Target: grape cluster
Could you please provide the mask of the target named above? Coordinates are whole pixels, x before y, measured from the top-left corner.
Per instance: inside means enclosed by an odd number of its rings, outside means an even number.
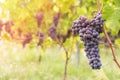
[[[68,29],[67,32],[66,37],[68,38],[72,36],[72,29]],[[73,35],[74,37],[74,34]]]
[[[20,36],[21,38],[22,31],[19,27],[17,30],[19,38]]]
[[[37,45],[38,45],[38,46],[43,44],[44,40],[44,33],[40,31],[38,31],[36,36],[39,38],[39,41]]]
[[[12,21],[7,21],[5,24],[5,31],[10,34],[11,37],[13,38],[14,31],[12,31],[12,27],[14,24],[14,22]]]
[[[79,34],[80,27],[78,26],[80,26],[78,21],[77,20],[73,22],[72,27],[72,32],[77,35]]]
[[[94,17],[93,23],[95,27],[96,25],[96,28],[97,32],[102,33],[102,29],[103,25],[102,27],[104,20],[102,19],[102,15],[100,13],[96,13]]]
[[[78,20],[74,22],[73,21],[72,31],[77,33],[78,35],[78,32],[81,39],[84,43],[86,55],[89,61],[89,63],[93,70],[94,69],[100,69],[101,65],[101,63],[100,58],[98,45],[100,40],[100,33],[102,32],[102,28],[103,22],[104,22],[100,13],[96,13],[93,20],[89,20],[85,17],[84,16],[80,16]]]
[[[42,12],[37,14],[36,13],[35,18],[37,22],[37,26],[39,27],[40,26],[44,16],[44,13]]]
[[[56,27],[57,28],[56,26],[51,26],[48,30],[48,36],[54,41],[56,41],[60,43],[61,44],[63,44],[67,39],[68,38],[72,36],[72,29],[68,29],[67,32],[67,34],[65,34],[57,33],[56,29],[57,31]]]
[[[55,25],[57,27],[59,21],[60,15],[60,13],[57,13],[53,18],[54,27]]]
[[[26,44],[30,43],[30,42],[32,39],[32,34],[31,33],[27,33],[25,36],[24,40],[22,41],[23,49],[26,45]]]
[[[1,19],[0,21],[0,36],[1,34],[3,25],[3,21]]]
[[[56,41],[56,35],[57,31],[56,33],[56,27],[55,26],[51,26],[48,30],[48,35],[50,36],[52,40]]]

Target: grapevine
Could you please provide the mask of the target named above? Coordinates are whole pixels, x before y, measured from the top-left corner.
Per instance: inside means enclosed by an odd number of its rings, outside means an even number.
[[[15,4],[11,4],[10,0],[5,0],[4,4],[3,2],[2,4],[0,0],[1,7],[0,5],[0,38],[1,44],[5,41],[5,46],[9,40],[14,42],[13,44],[15,44],[19,42],[23,48],[26,48],[23,50],[29,50],[29,52],[23,51],[21,52],[25,52],[25,57],[27,61],[27,59],[31,62],[29,63],[34,63],[34,61],[41,61],[43,55],[44,56],[43,59],[46,64],[47,59],[49,59],[48,62],[52,58],[47,58],[49,57],[54,57],[56,58],[56,56],[50,54],[50,56],[45,56],[51,52],[53,53],[51,49],[57,49],[54,51],[55,55],[60,53],[64,53],[63,58],[65,58],[64,62],[64,66],[63,65],[62,59],[59,64],[62,62],[61,68],[62,65],[64,67],[63,76],[63,80],[66,80],[67,78],[71,73],[66,72],[69,71],[68,66],[73,65],[73,61],[72,60],[76,60],[77,62],[77,68],[81,71],[82,67],[88,69],[87,73],[92,70],[100,70],[99,71],[101,75],[101,70],[102,68],[106,69],[105,75],[106,73],[113,74],[117,72],[112,73],[106,70],[111,70],[110,68],[108,69],[107,67],[115,65],[110,63],[109,57],[111,57],[112,55],[113,59],[113,64],[115,61],[115,63],[120,69],[120,65],[118,60],[117,59],[118,56],[114,53],[118,51],[120,40],[120,26],[119,28],[120,20],[119,16],[120,12],[120,5],[116,2],[119,2],[119,0],[101,1],[102,2],[102,6],[101,7],[100,0],[94,0],[96,1],[90,0],[91,1],[79,0],[74,0],[70,1],[64,0],[59,1],[55,0],[49,1],[35,0],[16,1],[11,2]],[[87,62],[88,66],[83,67],[82,65],[86,65],[86,63],[83,63],[80,68],[78,66],[80,61],[82,62],[86,62],[86,60],[82,60],[85,59],[79,56],[85,56],[87,60]],[[57,59],[62,58],[58,56],[58,58],[51,61],[50,65],[44,65],[48,67],[53,66],[56,67],[56,65],[52,64],[55,61],[59,62]],[[18,49],[14,48],[8,52],[12,53]],[[109,50],[110,48],[112,52],[111,56],[109,56]],[[80,76],[76,78],[81,80],[83,76]],[[46,77],[41,79],[49,79],[49,77],[44,76],[42,77]],[[89,76],[94,79],[94,78],[90,76],[93,76],[96,74],[90,74]],[[57,78],[51,77],[54,75],[50,75],[50,77],[50,78],[59,79]],[[84,14],[88,16],[83,16],[79,14]],[[1,50],[5,47],[1,45]],[[83,52],[83,49],[85,54],[84,54],[80,54]],[[17,59],[15,57],[15,60],[19,59],[19,55]],[[119,76],[115,75],[118,79],[119,79]],[[69,77],[72,79],[76,79],[75,75],[75,78]],[[5,60],[2,57],[1,58],[1,60]],[[68,64],[72,61],[72,64]],[[79,40],[81,44],[78,43]],[[39,68],[40,64],[39,66],[35,69]],[[5,77],[1,74],[2,76],[0,77]],[[92,18],[91,16],[90,14],[92,14]],[[106,66],[106,64],[110,65]],[[55,69],[51,69],[49,70],[53,70]],[[101,79],[104,77],[103,75]],[[101,63],[104,62],[105,60],[105,63]],[[23,3],[22,5],[20,4]],[[77,16],[80,15],[79,17]],[[107,26],[107,31],[106,29]],[[29,44],[31,45],[26,45]],[[99,45],[102,44],[104,45]],[[6,50],[6,45],[5,48]],[[53,48],[56,47],[58,48]],[[78,54],[73,54],[76,53]],[[35,67],[37,66],[36,64]],[[42,71],[42,66],[41,69]],[[39,70],[34,70],[37,71]],[[106,75],[105,78],[106,80]],[[10,45],[11,46],[11,42]],[[30,54],[30,58],[29,57]]]
[[[104,34],[107,39],[109,45],[111,49],[114,60],[118,67],[120,68],[120,65],[116,57],[116,55],[112,46],[112,43],[104,27],[103,25],[102,30]],[[98,8],[98,10],[101,14],[102,11],[102,8],[101,8],[99,0],[96,0]]]

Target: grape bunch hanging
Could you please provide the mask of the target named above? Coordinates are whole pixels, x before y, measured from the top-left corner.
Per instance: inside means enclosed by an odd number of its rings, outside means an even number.
[[[89,63],[93,70],[94,69],[100,69],[102,64],[101,64],[99,52],[99,47],[98,47],[100,39],[100,33],[102,33],[102,29],[104,21],[102,18],[102,16],[98,11],[98,14],[97,12],[92,20],[90,20],[83,16],[80,16],[78,20],[74,21],[72,27],[72,31],[77,34],[79,34],[79,35],[81,39],[84,43],[86,55],[89,61]]]

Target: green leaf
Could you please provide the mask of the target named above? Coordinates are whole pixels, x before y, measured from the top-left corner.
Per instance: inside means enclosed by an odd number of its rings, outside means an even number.
[[[115,4],[120,7],[120,0],[114,0]]]
[[[112,6],[107,5],[107,6],[104,7],[103,12],[103,17],[104,19],[108,19],[110,16],[111,18],[111,16],[114,12],[114,10]]]

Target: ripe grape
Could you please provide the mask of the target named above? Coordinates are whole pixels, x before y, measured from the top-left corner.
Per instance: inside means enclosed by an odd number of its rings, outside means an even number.
[[[17,30],[19,38],[20,36],[21,38],[22,32],[22,31],[19,27]]]
[[[76,34],[77,34],[78,36],[80,29],[83,33],[85,30],[86,29],[82,27],[86,27],[89,22],[86,17],[82,16],[80,16],[78,20],[74,21],[72,25],[72,31]],[[81,29],[82,29],[83,30],[81,30]]]
[[[26,44],[30,43],[30,42],[32,39],[32,34],[30,33],[28,33],[25,35],[25,39],[24,37],[22,44],[24,48]]]
[[[5,24],[5,31],[10,34],[10,35],[12,38],[13,40],[14,36],[14,31],[11,29],[14,24],[14,22],[12,21],[7,21]]]
[[[53,17],[53,22],[55,27],[56,26],[57,27],[60,16],[60,13],[58,13]]]
[[[11,33],[11,28],[14,24],[13,21],[9,21],[5,23],[5,28],[6,32]]]
[[[35,18],[37,22],[37,26],[39,27],[40,26],[44,16],[44,13],[42,12],[37,14],[36,13]]]
[[[0,21],[0,36],[1,34],[3,25],[3,21],[1,19]]]
[[[56,27],[55,26],[51,26],[48,30],[48,34],[51,38],[52,40],[56,41],[57,37],[56,36]]]
[[[37,45],[38,45],[38,46],[43,44],[44,40],[44,33],[40,31],[38,31],[36,36],[38,37],[39,41]]]
[[[90,20],[85,17],[81,16],[80,16],[78,20],[74,21],[72,27],[72,31],[78,34],[78,32],[81,39],[84,43],[86,55],[89,61],[89,63],[93,70],[94,69],[99,69],[101,68],[101,64],[99,52],[99,47],[98,47],[100,39],[100,33],[102,33],[102,29],[104,20],[103,20],[101,15],[100,13],[96,13],[94,17],[94,19]]]

